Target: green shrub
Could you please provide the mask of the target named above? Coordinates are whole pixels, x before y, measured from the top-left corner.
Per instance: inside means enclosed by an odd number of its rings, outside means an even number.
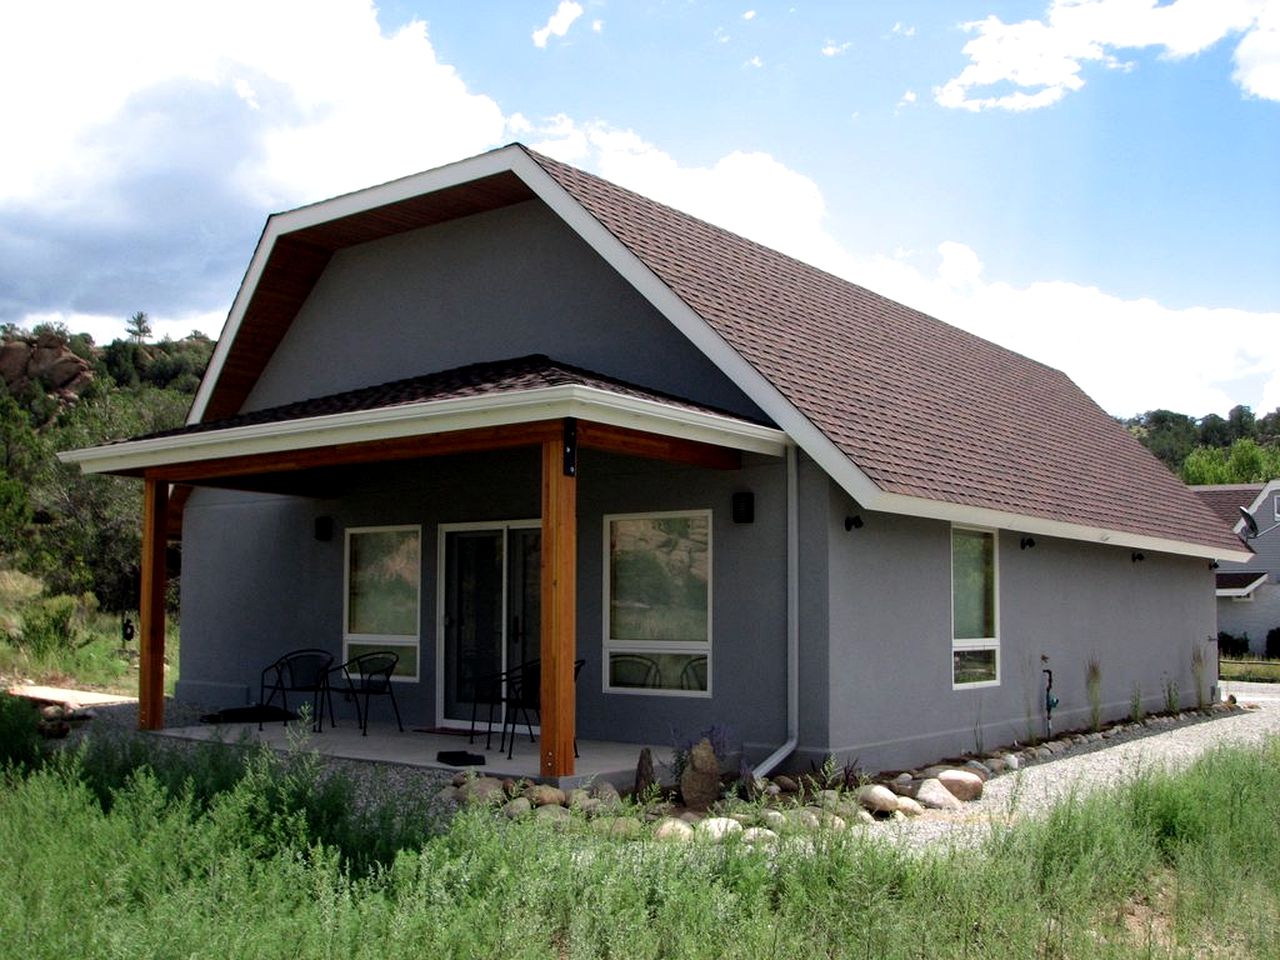
[[[87,607],[97,605],[90,594],[80,598],[64,595],[38,599],[23,609],[20,643],[38,657],[73,651],[80,645],[81,634]]]
[[[1238,658],[1247,656],[1249,651],[1249,640],[1247,632],[1238,637],[1224,631],[1218,633],[1218,646],[1220,657]]]
[[[0,767],[15,767],[21,770],[31,770],[40,765],[44,756],[44,742],[37,729],[39,716],[32,703],[24,698],[12,696],[6,693],[0,693]]]
[[[1268,659],[1280,659],[1280,627],[1276,627],[1269,631],[1266,638],[1265,654]]]

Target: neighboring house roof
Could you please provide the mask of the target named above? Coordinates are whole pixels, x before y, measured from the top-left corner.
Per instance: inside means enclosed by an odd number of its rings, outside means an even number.
[[[193,406],[192,422],[235,415],[333,253],[355,244],[532,199],[540,199],[696,345],[864,508],[1201,556],[1244,560],[1248,554],[1235,537],[1162,465],[1063,374],[856,285],[564,164],[516,145],[270,218]]]
[[[1248,597],[1260,586],[1266,582],[1268,577],[1267,573],[1249,572],[1218,572],[1216,576],[1216,594],[1220,597]]]
[[[1257,496],[1263,491],[1264,484],[1226,484],[1222,485],[1197,485],[1189,488],[1212,512],[1234,529],[1241,519],[1239,509],[1243,508],[1252,510],[1256,505]]]

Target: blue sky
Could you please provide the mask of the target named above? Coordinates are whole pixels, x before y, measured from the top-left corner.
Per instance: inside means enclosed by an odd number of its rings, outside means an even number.
[[[685,0],[532,0],[479,4],[345,0],[227,0],[221,3],[124,0],[3,7],[0,24],[0,111],[9,144],[0,161],[0,320],[26,326],[53,319],[109,340],[133,311],[147,310],[163,333],[218,332],[267,214],[519,140],[847,277],[1066,371],[1112,413],[1125,415],[1162,405],[1198,416],[1244,402],[1265,413],[1280,401],[1280,0],[947,0],[907,3],[716,3]]]

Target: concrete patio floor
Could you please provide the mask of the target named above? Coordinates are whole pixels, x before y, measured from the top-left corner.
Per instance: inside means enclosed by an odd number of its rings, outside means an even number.
[[[288,724],[266,723],[260,733],[256,723],[204,724],[158,730],[158,735],[187,740],[264,743],[282,751],[299,742],[323,756],[459,772],[469,770],[488,776],[539,779],[539,744],[530,742],[527,731],[517,738],[512,759],[508,760],[505,750],[499,751],[497,731],[493,736],[492,749],[486,752],[484,735],[478,732],[472,745],[465,730],[461,734],[417,731],[407,727],[402,734],[393,723],[370,723],[367,737],[353,721],[315,733],[299,721]],[[608,779],[620,788],[631,785],[642,744],[580,739],[574,775],[553,781],[562,787],[574,787],[597,779]],[[486,757],[484,765],[456,766],[437,761],[440,751],[462,751]],[[671,747],[650,745],[659,777],[663,776],[662,764],[670,761]]]

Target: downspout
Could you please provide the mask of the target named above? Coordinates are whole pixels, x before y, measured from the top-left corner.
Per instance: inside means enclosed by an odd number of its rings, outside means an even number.
[[[797,450],[793,442],[786,446],[786,525],[787,569],[786,573],[787,687],[787,740],[752,771],[757,778],[766,776],[795,750],[799,737],[799,520]]]

